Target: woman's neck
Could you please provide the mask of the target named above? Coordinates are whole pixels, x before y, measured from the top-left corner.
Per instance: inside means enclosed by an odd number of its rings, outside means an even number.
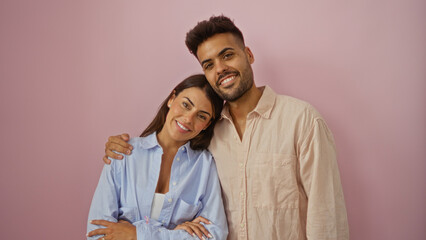
[[[162,129],[157,135],[157,140],[159,144],[162,148],[164,153],[167,153],[167,155],[171,154],[175,155],[175,154],[179,148],[185,144],[187,142],[183,142],[175,141],[166,135],[164,131]]]

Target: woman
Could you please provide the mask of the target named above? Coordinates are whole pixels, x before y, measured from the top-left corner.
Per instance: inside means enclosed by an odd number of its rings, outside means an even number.
[[[192,239],[196,236],[201,239],[211,238],[220,239],[226,239],[228,231],[221,195],[221,191],[214,161],[210,153],[206,150],[213,135],[213,128],[221,113],[223,102],[216,94],[202,74],[189,77],[177,85],[162,104],[155,118],[139,138],[132,139],[133,153],[119,161],[112,161],[111,165],[105,165],[93,198],[89,214],[88,233],[88,239],[100,239],[104,240],[115,239]]]

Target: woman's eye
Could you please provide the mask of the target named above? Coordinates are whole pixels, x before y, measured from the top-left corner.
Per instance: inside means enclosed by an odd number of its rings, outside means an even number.
[[[207,117],[203,115],[199,115],[199,118],[203,120],[207,120]]]
[[[189,108],[189,104],[185,102],[183,102],[182,105],[183,107],[188,109]]]

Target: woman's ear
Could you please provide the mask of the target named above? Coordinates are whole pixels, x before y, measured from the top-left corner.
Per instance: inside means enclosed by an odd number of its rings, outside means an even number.
[[[167,105],[170,109],[171,105],[176,97],[175,92],[175,90],[174,90],[171,96],[168,101]]]

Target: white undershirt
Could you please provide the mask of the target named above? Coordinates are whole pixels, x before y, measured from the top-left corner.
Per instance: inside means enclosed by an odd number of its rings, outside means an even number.
[[[151,219],[159,220],[158,219],[158,218],[161,212],[162,207],[164,202],[165,194],[157,193],[155,193],[154,196],[152,204],[151,213]]]

